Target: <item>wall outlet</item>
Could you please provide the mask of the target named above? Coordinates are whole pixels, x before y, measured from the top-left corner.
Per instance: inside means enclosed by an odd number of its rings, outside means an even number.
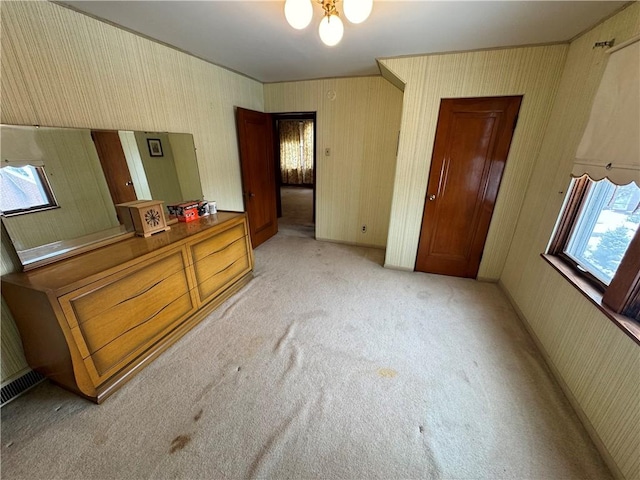
[[[367,232],[367,225],[365,224],[363,224],[361,228],[361,231],[363,234]]]

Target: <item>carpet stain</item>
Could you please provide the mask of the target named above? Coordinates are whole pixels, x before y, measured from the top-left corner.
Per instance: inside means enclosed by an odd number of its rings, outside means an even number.
[[[193,417],[195,422],[196,422],[202,417],[203,411],[202,409]]]
[[[94,436],[93,441],[94,444],[99,446],[105,444],[108,439],[107,435],[105,433],[101,432]]]
[[[175,438],[172,442],[170,451],[171,455],[177,451],[181,450],[191,441],[191,437],[188,435],[179,435],[179,436]]]
[[[386,378],[393,378],[397,376],[398,372],[392,369],[388,368],[381,368],[377,370],[377,374],[381,377]]]
[[[256,355],[265,341],[262,336],[256,336],[251,339],[249,343],[245,348],[244,357],[250,358]]]

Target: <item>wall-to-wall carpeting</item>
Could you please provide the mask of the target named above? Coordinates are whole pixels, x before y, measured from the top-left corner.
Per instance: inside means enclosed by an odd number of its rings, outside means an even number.
[[[257,249],[255,279],[102,405],[96,406],[45,382],[2,409],[2,478],[127,478],[322,478],[561,479],[611,478],[608,471],[498,286],[471,280],[382,269],[384,251],[316,241],[284,230]]]

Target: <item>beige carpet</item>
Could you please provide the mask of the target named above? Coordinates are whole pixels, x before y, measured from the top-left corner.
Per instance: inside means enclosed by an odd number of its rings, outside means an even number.
[[[46,382],[2,408],[2,478],[146,479],[169,478],[200,479],[281,478],[364,479],[607,479],[611,476],[497,285],[462,279],[382,269],[383,251],[320,242],[283,231],[257,249],[255,279],[101,406],[95,406]]]

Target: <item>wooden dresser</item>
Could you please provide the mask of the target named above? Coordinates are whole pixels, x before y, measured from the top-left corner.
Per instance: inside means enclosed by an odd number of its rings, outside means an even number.
[[[193,222],[173,224],[171,230],[146,238],[135,237],[26,272],[2,276],[2,293],[19,329],[28,363],[34,369],[64,387],[98,403],[102,401],[187,332],[216,307],[236,292],[252,278],[253,256],[245,213],[220,212]]]

